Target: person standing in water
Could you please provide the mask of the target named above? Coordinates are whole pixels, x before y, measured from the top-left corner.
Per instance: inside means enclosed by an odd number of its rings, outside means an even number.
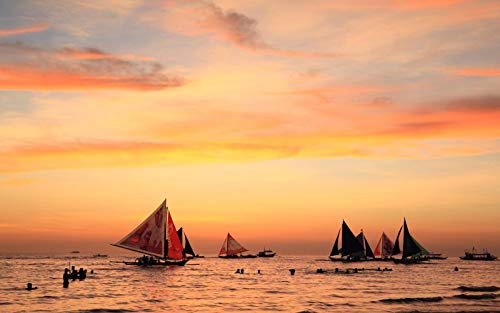
[[[69,275],[68,271],[69,272],[68,268],[65,268],[63,276],[63,286],[64,288],[68,288],[69,284]]]

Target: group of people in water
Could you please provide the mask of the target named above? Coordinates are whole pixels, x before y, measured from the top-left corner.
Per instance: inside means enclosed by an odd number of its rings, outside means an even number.
[[[81,281],[86,279],[87,274],[87,270],[82,268],[81,268],[77,271],[75,267],[76,266],[72,266],[71,271],[67,268],[65,268],[63,276],[63,287],[68,289],[70,278],[73,282],[77,279]],[[34,286],[30,281],[27,285],[26,290],[30,291],[38,289],[38,287]],[[92,275],[94,272],[92,269],[90,272]]]
[[[75,267],[76,266],[71,266],[71,271],[67,268],[65,268],[63,276],[63,287],[68,289],[69,285],[69,280],[76,281],[74,280],[78,279],[81,281],[86,279],[87,271],[86,269],[81,268],[77,271]],[[91,270],[91,273],[93,273],[93,270]]]

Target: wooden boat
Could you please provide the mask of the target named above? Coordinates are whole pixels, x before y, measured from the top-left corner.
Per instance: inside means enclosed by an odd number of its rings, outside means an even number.
[[[429,259],[427,256],[430,253],[412,237],[407,226],[406,220],[404,218],[404,222],[400,229],[399,229],[392,253],[392,256],[400,254],[402,252],[402,259],[393,258],[394,263],[399,264],[415,264],[420,263]],[[399,244],[399,239],[403,229],[403,250],[401,251]]]
[[[224,241],[219,253],[219,258],[229,259],[246,258],[256,258],[257,256],[251,254],[247,255],[243,255],[240,253],[244,252],[249,251],[245,248],[232,237],[230,233],[228,233],[225,240]]]
[[[188,259],[199,258],[204,258],[204,256],[200,256],[200,255],[195,253],[190,243],[186,234],[183,230],[183,226],[182,228],[181,226],[177,232],[179,238],[180,238],[182,246],[183,246],[183,253],[184,257]]]
[[[146,263],[142,263],[137,260],[133,261],[124,261],[123,263],[127,265],[149,266],[184,266],[188,261],[188,259],[180,260],[166,260],[158,259],[154,261]]]
[[[97,254],[92,256],[95,258],[107,258],[108,256],[109,255],[101,254]]]
[[[171,215],[166,204],[166,198],[157,209],[144,221],[130,233],[116,243],[111,245],[145,254],[139,258],[132,262],[124,261],[123,263],[127,265],[152,266],[185,265],[187,261],[183,254],[183,250],[181,242],[179,238]]]
[[[394,244],[387,235],[383,232],[380,238],[374,251],[375,260],[380,261],[391,261],[392,252],[393,250]]]
[[[337,236],[331,251],[329,258],[332,261],[353,262],[366,261],[374,258],[373,253],[362,231],[358,236],[354,236],[354,235],[344,220],[343,220],[341,228],[338,232]],[[339,238],[342,234],[341,248],[339,248]],[[340,255],[340,258],[335,256]]]
[[[276,252],[274,252],[270,249],[265,249],[264,247],[264,250],[260,251],[259,251],[257,256],[259,257],[263,257],[270,258],[275,256],[276,254]]]
[[[465,255],[460,257],[460,259],[464,260],[477,261],[493,261],[497,259],[497,257],[492,254],[486,250],[485,250],[481,253],[476,252],[475,248],[473,247],[472,251],[465,251]]]

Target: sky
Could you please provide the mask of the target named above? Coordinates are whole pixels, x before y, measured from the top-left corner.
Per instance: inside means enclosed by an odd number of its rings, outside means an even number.
[[[183,226],[196,250],[208,255],[217,253],[228,231],[254,253],[265,246],[284,254],[309,254],[328,255],[343,218],[355,233],[363,229],[373,248],[384,230],[393,240],[405,217],[416,239],[429,250],[456,255],[473,246],[500,252],[500,3],[496,1],[443,0],[263,1],[248,0],[186,1],[78,1],[0,1],[0,253],[63,253],[71,251],[122,253],[120,249],[110,246],[132,230],[166,199],[177,227]]]

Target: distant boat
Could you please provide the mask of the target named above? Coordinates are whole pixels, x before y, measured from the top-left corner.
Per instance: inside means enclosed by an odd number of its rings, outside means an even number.
[[[69,253],[74,254],[78,254],[81,252],[77,250],[73,250],[75,251],[72,251]]]
[[[408,229],[407,224],[404,218],[404,222],[399,231],[396,239],[392,253],[392,256],[400,254],[401,250],[399,244],[399,239],[401,234],[401,230],[403,230],[403,243],[402,258],[400,259],[393,258],[394,263],[409,264],[413,264],[430,259],[426,256],[430,253],[412,237]]]
[[[265,249],[259,252],[258,253],[258,257],[274,257],[276,254],[276,252],[274,252],[270,249],[267,249],[263,248]]]
[[[445,260],[449,257],[443,255],[440,253],[428,252],[430,253],[424,256],[428,258],[428,259],[439,260]]]
[[[129,234],[113,245],[122,248],[138,252],[152,257],[141,257],[132,262],[123,262],[128,265],[156,266],[177,265],[183,266],[188,260],[184,258],[182,245],[177,233],[173,220],[166,204],[166,198],[157,209],[143,222]]]
[[[375,249],[374,254],[376,260],[390,260],[392,253],[394,245],[394,244],[387,235],[383,232],[379,240]]]
[[[197,258],[202,258],[205,256],[201,256],[195,253],[189,241],[187,236],[183,230],[183,226],[182,228],[181,226],[177,232],[179,238],[180,238],[182,246],[183,246],[183,253],[184,257],[188,259]]]
[[[97,254],[92,256],[95,258],[107,258],[108,256],[109,255],[101,254]]]
[[[250,251],[245,248],[232,237],[230,233],[228,233],[225,240],[224,241],[219,253],[219,258],[233,259],[234,258],[255,258],[258,256],[252,254],[246,255],[241,255],[242,252]]]
[[[344,220],[343,220],[341,228],[338,233],[329,257],[331,261],[355,262],[360,261],[367,261],[369,257],[373,257],[373,254],[369,245],[362,231],[356,238],[352,232]],[[339,238],[342,234],[341,248],[339,248]],[[340,258],[334,257],[340,254]]]
[[[465,251],[465,255],[460,257],[462,260],[487,261],[493,261],[497,259],[497,257],[492,254],[486,250],[485,250],[481,253],[476,252],[475,248],[473,247],[472,251]]]

